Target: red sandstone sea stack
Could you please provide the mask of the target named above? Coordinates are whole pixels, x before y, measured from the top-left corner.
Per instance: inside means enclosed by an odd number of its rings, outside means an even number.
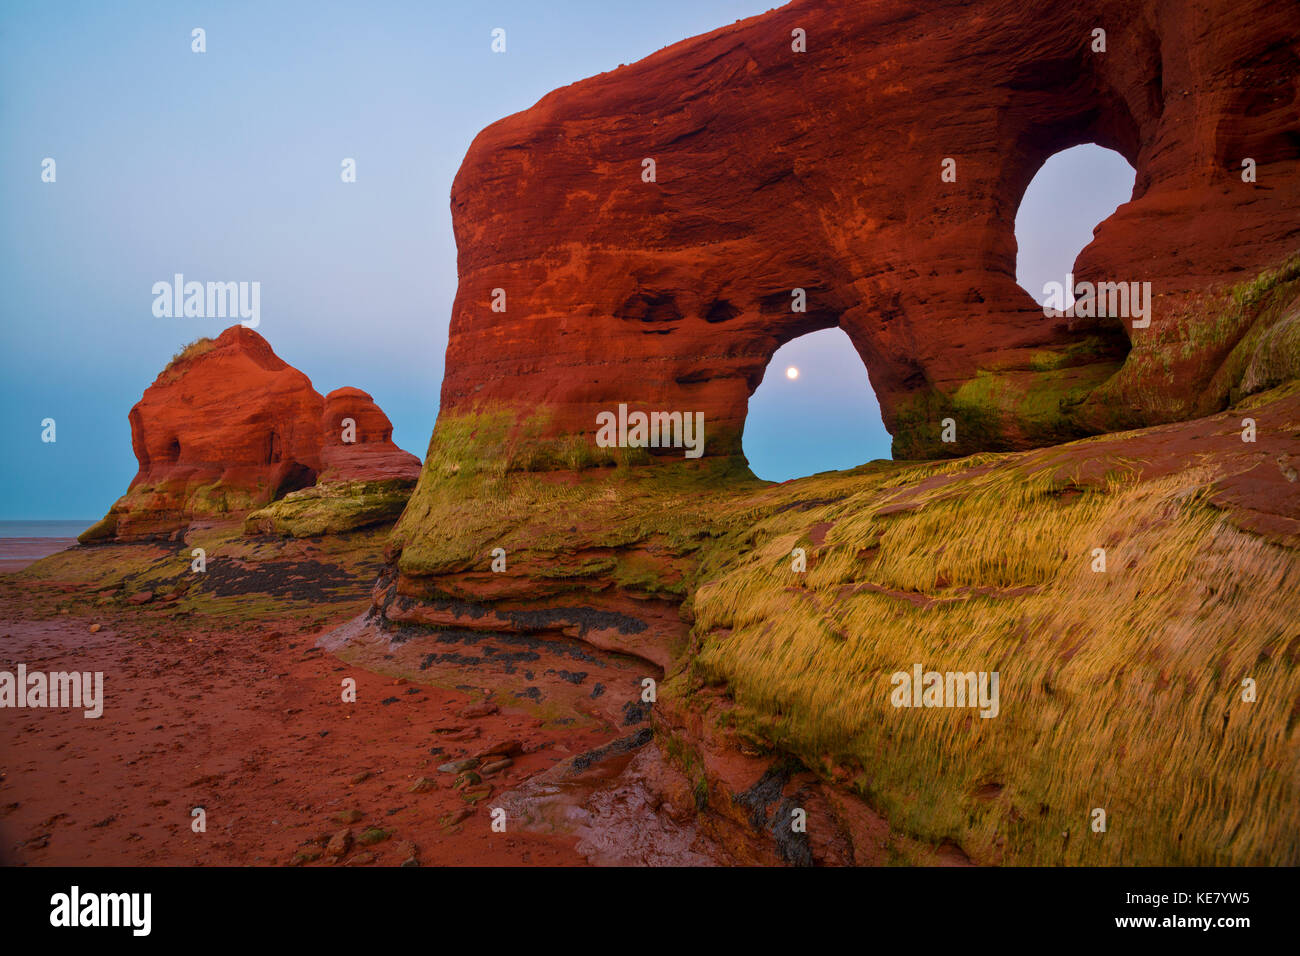
[[[128,414],[139,468],[126,493],[101,522],[82,535],[83,542],[169,535],[182,530],[195,518],[247,513],[298,491],[334,482],[386,482],[392,490],[413,484],[419,473],[419,460],[391,443],[391,423],[366,392],[353,388],[338,389],[324,400],[306,375],[281,360],[260,334],[242,326],[233,326],[214,340],[203,339],[187,347],[167,366]],[[340,422],[347,417],[355,420],[355,442],[345,441]]]

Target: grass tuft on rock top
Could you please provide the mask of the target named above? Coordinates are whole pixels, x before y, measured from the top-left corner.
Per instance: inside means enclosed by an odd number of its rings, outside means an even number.
[[[158,377],[159,382],[171,382],[179,376],[180,370],[176,367],[183,363],[194,359],[213,350],[216,345],[215,339],[208,337],[201,337],[184,346],[176,352]]]

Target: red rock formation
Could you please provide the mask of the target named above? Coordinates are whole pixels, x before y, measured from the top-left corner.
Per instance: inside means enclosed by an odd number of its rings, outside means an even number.
[[[184,528],[194,517],[246,512],[322,481],[415,481],[420,462],[391,443],[391,424],[366,392],[343,387],[324,400],[305,375],[280,359],[261,335],[243,326],[233,326],[214,340],[202,339],[183,350],[156,379],[129,413],[133,447],[140,467],[125,496],[116,503],[104,520],[81,536],[83,541],[136,538],[172,533]],[[342,445],[333,419],[347,414],[356,419],[357,445]]]
[[[321,426],[321,481],[406,479],[412,482],[419,478],[421,464],[418,458],[392,444],[392,424],[369,394],[357,388],[343,387],[330,392],[325,398]]]
[[[669,668],[687,654],[700,579],[719,575],[702,540],[747,558],[754,540],[717,525],[731,495],[762,494],[737,457],[747,404],[775,350],[801,333],[843,327],[867,367],[898,457],[927,457],[1055,443],[1072,436],[1219,413],[1232,398],[1300,375],[1300,312],[1300,262],[1263,276],[1300,249],[1300,94],[1297,89],[1300,6],[1259,0],[1171,3],[1164,0],[1016,0],[835,2],[798,2],[667,48],[635,64],[563,88],[478,134],[451,190],[460,284],[453,309],[439,417],[421,480],[389,542],[396,560],[377,585],[366,626],[414,625],[579,638]],[[1032,178],[1051,154],[1090,141],[1120,151],[1137,169],[1133,198],[1098,228],[1074,267],[1077,281],[1151,282],[1154,301],[1149,328],[1118,318],[1051,318],[1015,281],[1015,212]],[[707,459],[676,468],[590,469],[598,413],[631,409],[704,413]],[[1247,445],[1236,436],[1196,448],[1222,465]],[[1258,515],[1256,530],[1294,534],[1290,515]],[[1295,483],[1271,473],[1243,480],[1285,495]],[[1205,422],[1186,422],[1187,442],[1201,442]],[[957,442],[942,443],[942,421],[955,418]],[[813,494],[790,509],[841,500]],[[1235,478],[1219,492],[1248,500]],[[1255,160],[1255,182],[1242,180],[1244,158]],[[1276,437],[1292,419],[1268,414]],[[807,311],[794,311],[792,290],[803,290]],[[1105,30],[1105,52],[1093,51],[1094,31]],[[792,33],[806,37],[807,52],[792,50]],[[1090,442],[1074,454],[1102,458]]]
[[[139,537],[174,532],[195,516],[248,509],[314,483],[319,466],[321,398],[307,377],[281,360],[259,334],[241,325],[226,329],[216,340],[201,340],[186,348],[158,377],[131,411],[132,443],[140,467],[127,492],[101,523],[83,534],[83,540]]]
[[[569,86],[478,134],[451,192],[461,280],[452,318],[440,415],[449,419],[495,405],[550,435],[593,435],[596,414],[625,402],[648,409],[703,411],[709,424],[706,455],[736,453],[748,401],[776,348],[800,334],[837,325],[847,332],[869,371],[899,457],[1043,444],[1081,433],[1188,416],[1233,341],[1183,357],[1215,316],[1184,315],[1182,296],[1271,267],[1300,247],[1299,5],[1265,0],[1171,3],[1166,0],[1107,0],[1081,5],[1042,0],[817,2],[796,2],[667,48],[637,63]],[[1102,225],[1076,265],[1076,280],[1151,281],[1157,302],[1150,329],[1135,330],[1117,319],[1049,319],[1015,280],[1014,214],[1031,179],[1050,154],[1086,142],[1116,149],[1138,170],[1133,198]],[[1158,362],[1133,362],[1117,377],[1131,342],[1137,357],[1164,350]],[[958,421],[956,444],[938,442],[942,417]],[[791,311],[795,288],[806,290],[807,312]],[[1256,162],[1256,183],[1243,182],[1242,161]],[[791,50],[795,30],[805,31],[807,52]],[[945,158],[955,159],[956,181],[940,176]],[[655,160],[656,182],[642,181],[645,159]],[[1105,53],[1092,50],[1096,29],[1105,30]]]

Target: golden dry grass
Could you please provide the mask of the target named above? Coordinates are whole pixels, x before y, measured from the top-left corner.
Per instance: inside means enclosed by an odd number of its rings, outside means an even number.
[[[899,497],[897,480],[864,479],[859,493],[817,509],[776,514],[755,526],[755,548],[699,588],[694,599],[700,647],[692,671],[710,682],[724,683],[742,707],[746,731],[825,769],[846,762],[861,769],[855,785],[898,826],[925,840],[954,839],[979,861],[1031,864],[1223,864],[1300,862],[1300,749],[1295,738],[1300,570],[1295,553],[1238,530],[1202,499],[1210,474],[1194,471],[1149,483],[1115,472],[1102,488],[1073,489],[1044,472],[1027,476],[1011,461],[982,473],[969,462],[947,470],[967,475],[907,496],[916,509],[884,514]],[[982,720],[970,709],[892,708],[889,675],[918,663],[937,671],[999,671],[1001,714]],[[791,572],[790,552],[798,545],[817,555],[806,574]],[[806,530],[821,522],[833,523],[820,550],[811,547]],[[946,469],[904,469],[904,487]],[[1106,833],[1089,830],[1092,808],[1106,809]],[[796,483],[802,497],[817,499],[819,477]],[[1107,572],[1090,570],[1096,546],[1106,548]],[[1242,679],[1257,681],[1258,700],[1242,702]]]

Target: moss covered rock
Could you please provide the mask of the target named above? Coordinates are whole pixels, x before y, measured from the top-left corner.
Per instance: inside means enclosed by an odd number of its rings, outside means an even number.
[[[292,493],[277,501],[248,515],[244,524],[245,533],[276,534],[300,538],[339,533],[393,521],[402,513],[414,487],[414,482],[394,479],[382,481],[346,481],[319,485]]]

